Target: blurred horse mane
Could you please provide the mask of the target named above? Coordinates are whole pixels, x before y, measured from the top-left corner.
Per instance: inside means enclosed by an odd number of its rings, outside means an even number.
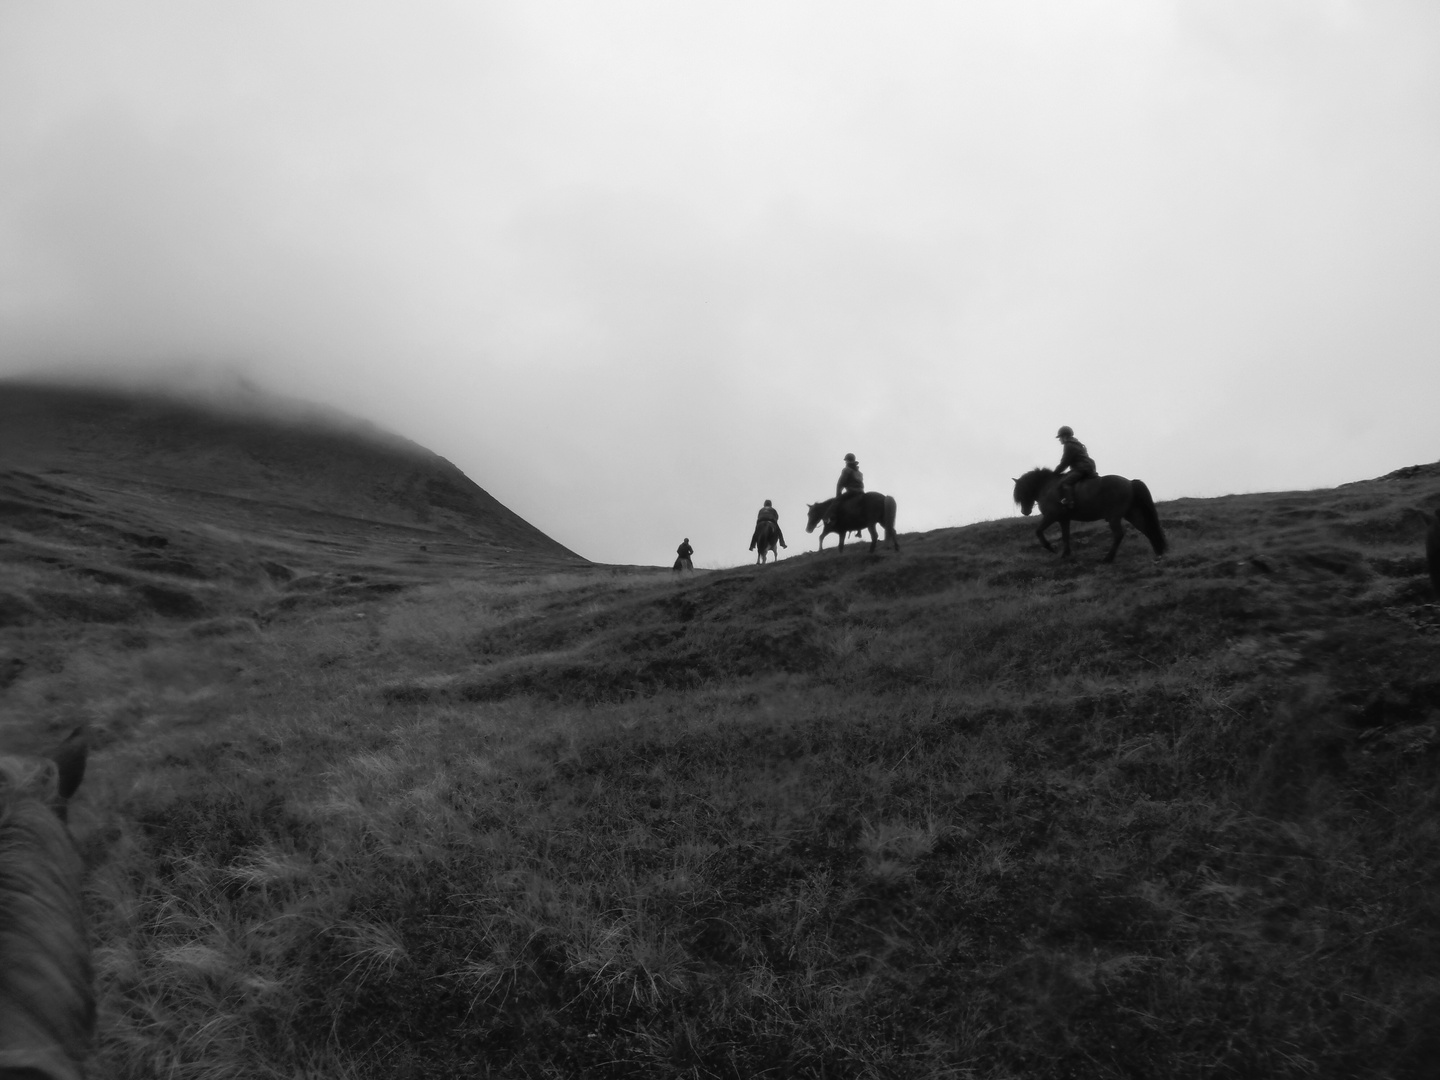
[[[82,730],[77,730],[50,759],[0,756],[0,1079],[13,1077],[34,1080],[81,1080],[93,1033],[95,1014],[90,953],[80,892],[83,865],[65,824],[66,802],[83,778],[87,746]]]
[[[1027,503],[1032,505],[1037,501],[1043,488],[1058,476],[1053,470],[1045,467],[1037,467],[1014,479],[1015,485],[1013,496],[1015,502],[1023,505]]]

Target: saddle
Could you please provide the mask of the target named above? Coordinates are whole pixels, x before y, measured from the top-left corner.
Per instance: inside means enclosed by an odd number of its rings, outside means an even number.
[[[864,497],[865,491],[848,491],[836,498],[825,520],[829,523],[833,523],[842,506],[857,508]]]
[[[1057,494],[1063,500],[1067,494],[1073,499],[1073,506],[1063,507],[1068,510],[1073,510],[1079,507],[1084,492],[1087,492],[1091,484],[1100,480],[1099,475],[1092,471],[1075,476],[1071,472],[1061,476]]]

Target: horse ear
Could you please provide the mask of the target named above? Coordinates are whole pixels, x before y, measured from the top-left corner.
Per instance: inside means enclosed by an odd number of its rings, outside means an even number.
[[[1014,482],[1018,483],[1019,478],[1012,477],[1011,479],[1013,483]]]

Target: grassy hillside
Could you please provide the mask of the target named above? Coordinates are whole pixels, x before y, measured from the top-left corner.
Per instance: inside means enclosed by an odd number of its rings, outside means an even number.
[[[0,620],[0,731],[34,747],[82,718],[97,732],[98,752],[71,817],[89,864],[102,1007],[98,1074],[146,1077],[1429,1076],[1440,1057],[1440,618],[1423,563],[1423,519],[1440,502],[1440,464],[1320,492],[1182,500],[1159,507],[1174,552],[1160,562],[1132,534],[1112,567],[1103,526],[1080,531],[1076,559],[1062,565],[1018,518],[903,538],[901,554],[805,553],[780,564],[676,578],[666,570],[467,567],[458,557],[426,573],[371,548],[369,568],[215,579],[145,569],[144,583],[189,593],[202,610],[76,608],[47,599],[56,566],[27,563]],[[0,554],[50,542],[84,565],[83,536],[38,538],[13,520]]]

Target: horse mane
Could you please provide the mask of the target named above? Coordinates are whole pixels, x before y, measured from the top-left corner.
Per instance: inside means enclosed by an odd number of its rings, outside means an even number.
[[[82,1077],[81,1063],[88,1054],[95,1013],[90,955],[80,891],[83,864],[60,814],[68,784],[66,762],[0,756],[0,1076],[17,1069],[60,1080]]]
[[[1036,467],[1015,480],[1014,499],[1017,504],[1028,498],[1032,502],[1037,501],[1040,493],[1046,484],[1053,479],[1056,474],[1053,470],[1047,467]]]

